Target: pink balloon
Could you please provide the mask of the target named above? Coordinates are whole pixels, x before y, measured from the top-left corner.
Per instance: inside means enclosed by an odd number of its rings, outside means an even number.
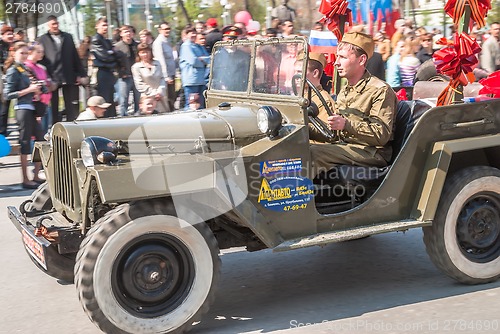
[[[234,21],[235,23],[239,22],[244,24],[246,26],[248,23],[252,18],[250,13],[246,11],[241,11],[235,14]]]

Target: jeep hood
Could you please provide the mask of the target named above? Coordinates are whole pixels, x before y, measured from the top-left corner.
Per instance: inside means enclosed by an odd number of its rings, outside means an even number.
[[[146,145],[149,152],[153,150],[163,153],[196,152],[206,150],[210,152],[233,149],[237,146],[244,146],[264,136],[257,128],[256,115],[258,105],[240,104],[224,108],[212,108],[199,111],[185,112],[177,112],[153,116],[145,116],[68,122],[58,123],[54,126],[52,135],[65,138],[74,150],[79,149],[82,140],[89,136],[102,136],[116,141],[120,140],[127,144],[131,150],[143,150]]]

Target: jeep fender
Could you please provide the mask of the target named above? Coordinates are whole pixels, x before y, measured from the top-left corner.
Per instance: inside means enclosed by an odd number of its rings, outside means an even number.
[[[411,215],[421,221],[433,221],[441,195],[443,187],[449,171],[453,155],[464,152],[469,152],[480,149],[499,147],[500,139],[500,134],[496,134],[477,137],[457,139],[453,140],[435,142],[427,159],[422,178],[417,195],[414,209]],[[474,166],[478,163],[472,162]],[[468,166],[471,162],[467,162]]]
[[[202,155],[173,155],[159,159],[153,163],[148,160],[116,166],[98,165],[87,169],[85,184],[95,178],[102,203],[121,203],[139,200],[147,200],[153,198],[168,198],[172,200],[176,208],[187,207],[196,212],[204,221],[214,218],[232,210],[239,218],[239,223],[251,229],[260,240],[270,248],[284,241],[272,226],[269,221],[254,205],[248,198],[247,181],[243,159],[229,156],[224,159],[216,159]]]

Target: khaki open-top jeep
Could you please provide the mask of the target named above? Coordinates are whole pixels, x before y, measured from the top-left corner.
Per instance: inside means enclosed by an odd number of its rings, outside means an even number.
[[[20,232],[30,258],[41,270],[54,277],[75,283],[85,312],[102,331],[117,333],[174,333],[186,331],[209,309],[220,274],[219,250],[244,245],[250,252],[266,248],[284,251],[360,238],[376,234],[422,227],[427,251],[432,260],[443,272],[466,285],[495,281],[500,275],[500,100],[423,109],[419,101],[400,102],[395,123],[392,162],[387,168],[342,166],[317,174],[311,159],[308,126],[312,123],[331,136],[335,135],[314,118],[317,110],[310,100],[312,87],[307,80],[290,69],[298,54],[307,59],[307,42],[304,38],[225,42],[217,44],[212,55],[210,80],[206,96],[207,109],[154,116],[60,123],[55,125],[47,142],[36,143],[33,159],[42,162],[48,180],[19,208],[9,207],[10,218]],[[308,65],[303,61],[302,74]]]

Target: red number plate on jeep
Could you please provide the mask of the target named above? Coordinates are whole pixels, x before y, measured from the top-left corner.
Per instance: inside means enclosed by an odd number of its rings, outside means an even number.
[[[27,250],[32,257],[46,270],[47,270],[45,259],[45,251],[44,247],[35,237],[31,236],[28,232],[23,229],[22,232],[22,236],[23,242]]]

